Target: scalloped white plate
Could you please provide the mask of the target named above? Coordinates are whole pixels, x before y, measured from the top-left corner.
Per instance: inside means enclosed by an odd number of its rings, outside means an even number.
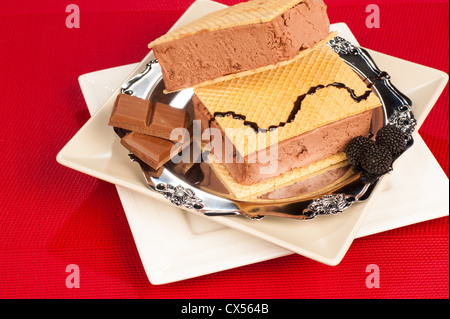
[[[138,250],[145,270],[151,283],[162,284],[199,276],[290,254],[295,252],[330,265],[336,265],[341,261],[355,236],[360,237],[419,222],[448,215],[448,179],[418,134],[414,136],[416,143],[397,163],[394,172],[382,180],[383,184],[378,187],[378,199],[356,205],[340,216],[328,216],[307,222],[271,218],[258,222],[232,217],[210,219],[187,212],[167,204],[159,197],[149,191],[137,166],[128,161],[127,153],[117,142],[116,138],[106,125],[110,112],[106,109],[117,93],[117,88],[140,70],[141,63],[134,64],[91,73],[80,76],[79,81],[90,112],[94,116],[59,153],[57,159],[61,164],[116,184]],[[442,72],[375,52],[370,51],[380,68],[390,73],[396,86],[413,100],[413,108],[420,127],[447,83],[449,77]],[[222,8],[222,4],[201,0],[194,3],[178,21],[174,28],[208,12]],[[344,23],[331,26],[343,37],[358,45],[352,33]],[[150,53],[143,62],[150,58]]]

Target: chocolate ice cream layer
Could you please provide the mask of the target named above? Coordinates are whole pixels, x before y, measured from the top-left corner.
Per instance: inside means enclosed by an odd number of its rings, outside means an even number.
[[[278,189],[263,195],[259,198],[266,199],[280,199],[294,197],[298,197],[311,194],[320,190],[325,189],[338,181],[342,178],[347,174],[351,173],[351,167],[348,165],[342,167],[334,168],[339,165],[335,165],[318,174],[289,186]]]
[[[189,87],[227,75],[255,69],[292,59],[302,50],[311,47],[329,34],[329,21],[326,11],[326,6],[322,0],[305,0],[269,22],[232,27],[213,31],[204,31],[173,41],[157,45],[152,49],[161,66],[163,77],[167,91],[174,91]]]
[[[305,133],[282,141],[277,146],[277,152],[270,152],[265,149],[247,156],[245,156],[240,162],[235,153],[231,162],[223,160],[222,163],[228,170],[233,178],[239,183],[245,185],[252,185],[284,173],[296,168],[303,167],[326,158],[337,153],[344,151],[347,144],[354,138],[358,136],[368,136],[371,127],[372,109],[362,113],[340,120]],[[209,128],[209,125],[222,131],[222,157],[225,153],[225,144],[232,142],[225,141],[226,137],[221,127],[214,121],[210,122],[211,115],[198,98],[194,96],[194,106],[195,118],[201,121],[203,131]],[[270,155],[269,160],[264,163],[259,162],[260,154]],[[275,165],[276,169],[268,173],[267,169],[269,165]]]

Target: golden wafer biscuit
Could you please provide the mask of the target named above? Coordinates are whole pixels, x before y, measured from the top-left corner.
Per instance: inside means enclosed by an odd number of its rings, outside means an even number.
[[[250,143],[246,145],[234,145],[239,154],[246,156],[277,143],[340,120],[381,106],[379,98],[373,93],[356,73],[327,45],[322,45],[288,64],[257,73],[210,85],[195,88],[195,93],[212,117],[218,113],[232,112],[245,116],[246,121],[254,123],[260,128],[267,129],[271,127],[277,127],[275,131],[260,132],[252,131],[259,138],[249,139],[259,141],[264,140],[269,141],[266,145],[262,143]],[[240,129],[247,134],[249,126],[241,119],[231,116],[216,116],[215,120],[224,132]],[[301,105],[292,122],[286,123],[292,114],[294,107],[300,96],[304,96]],[[359,97],[365,97],[357,103],[352,95]],[[335,87],[335,83],[345,84],[345,88]],[[270,138],[270,134],[278,134],[278,139]],[[312,88],[316,88],[315,94],[308,94]],[[232,141],[234,137],[226,135]],[[284,122],[285,126],[278,126]]]
[[[237,4],[208,14],[190,23],[164,35],[150,43],[148,46],[150,48],[188,36],[195,34],[201,31],[211,31],[245,25],[268,22],[272,20],[277,16],[292,8],[304,0],[254,0]]]

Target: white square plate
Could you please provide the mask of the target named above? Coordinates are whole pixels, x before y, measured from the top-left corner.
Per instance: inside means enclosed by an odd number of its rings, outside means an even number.
[[[88,174],[116,184],[142,261],[150,281],[154,284],[161,284],[189,278],[277,257],[296,252],[324,263],[334,265],[340,262],[355,236],[362,236],[442,216],[448,215],[448,180],[419,136],[415,135],[416,144],[399,160],[393,173],[383,180],[387,188],[378,187],[377,191],[382,194],[378,200],[356,205],[341,215],[322,218],[309,222],[304,222],[272,218],[257,222],[235,217],[208,219],[188,213],[160,201],[160,197],[150,192],[146,185],[139,168],[128,160],[127,151],[123,149],[107,124],[113,100],[118,92],[117,87],[140,71],[142,64],[152,58],[150,53],[142,63],[91,73],[80,77],[80,84],[91,114],[95,114],[60,152],[57,159],[62,164]],[[390,73],[396,86],[413,100],[414,110],[420,126],[426,117],[445,86],[448,78],[446,73],[370,51],[380,68]],[[187,22],[210,11],[220,9],[223,5],[208,1],[196,1],[174,27]],[[341,23],[332,26],[343,37],[356,44],[356,40],[346,25]],[[364,215],[368,215],[365,224],[357,231],[363,220]],[[374,204],[376,213],[366,214]]]

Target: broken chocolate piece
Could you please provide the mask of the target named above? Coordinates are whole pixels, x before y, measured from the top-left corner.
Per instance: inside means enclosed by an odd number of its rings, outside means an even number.
[[[111,126],[129,130],[133,131],[147,127],[149,121],[151,117],[152,107],[151,102],[140,98],[125,94],[120,94],[116,99],[113,111],[110,118],[109,125]]]
[[[125,136],[121,139],[121,144],[127,148],[131,152],[141,160],[147,164],[154,169],[157,170],[161,167],[171,159],[172,148],[174,147],[174,143],[168,140],[135,132],[131,132]],[[177,152],[181,151],[181,146],[179,150],[173,150]]]
[[[148,100],[143,99],[125,94],[119,94],[116,100],[114,108],[110,118],[109,125],[114,127],[167,139],[171,139],[172,130],[179,128],[186,128],[188,121],[188,115],[185,109],[178,109],[162,103],[158,102],[154,105]],[[172,140],[177,142],[183,140],[186,136],[175,135]]]
[[[174,129],[181,128],[186,128],[188,119],[187,112],[183,109],[178,109],[162,103],[158,102],[153,106],[153,112],[150,124],[148,128],[148,131],[150,135],[158,136],[163,138],[168,139],[179,141],[179,139],[176,135],[171,139],[171,134]]]

